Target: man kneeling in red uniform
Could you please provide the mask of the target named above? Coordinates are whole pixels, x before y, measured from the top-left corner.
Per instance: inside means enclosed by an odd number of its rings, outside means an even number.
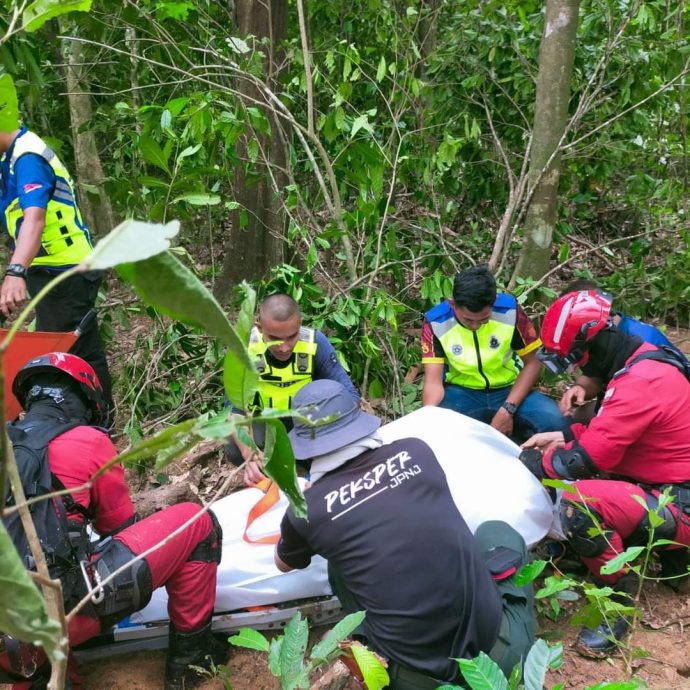
[[[69,622],[69,646],[79,645],[147,604],[155,588],[165,585],[169,595],[170,638],[165,671],[165,690],[183,690],[194,687],[201,679],[189,665],[206,667],[227,661],[227,647],[211,635],[211,619],[215,598],[217,566],[221,558],[222,532],[212,512],[204,513],[164,545],[123,571],[101,589],[102,599],[97,605],[91,602]],[[108,434],[101,428],[105,407],[101,386],[92,367],[78,356],[62,353],[52,353],[28,362],[14,379],[13,392],[26,411],[25,419],[7,426],[12,440],[23,434],[27,445],[41,436],[47,438],[47,457],[54,490],[82,486],[117,454]],[[122,466],[116,465],[93,480],[90,489],[78,490],[63,500],[71,533],[83,532],[83,523],[90,523],[102,538],[91,553],[91,575],[102,579],[164,539],[203,509],[192,503],[177,504],[137,522]],[[0,634],[0,682],[14,682],[13,689],[45,689],[50,670],[43,650]],[[67,612],[87,593],[85,582],[77,564],[62,579]],[[70,657],[67,687],[80,687],[79,675]],[[31,448],[39,455],[46,452],[46,442],[42,448]]]
[[[568,431],[536,434],[524,444],[521,459],[538,478],[560,478],[573,481],[572,490],[564,492],[560,506],[561,521],[567,540],[598,582],[615,588],[618,602],[628,604],[637,587],[632,574],[624,568],[614,573],[602,573],[600,568],[629,546],[646,546],[652,524],[647,508],[656,511],[660,520],[654,520],[654,540],[668,540],[659,551],[663,578],[673,586],[687,573],[687,548],[690,541],[690,387],[685,370],[685,360],[671,350],[659,349],[619,330],[612,319],[610,298],[596,290],[566,293],[546,311],[541,332],[543,347],[536,356],[554,374],[576,367],[606,390],[598,415],[586,426],[574,423]],[[576,648],[587,656],[604,656],[612,652],[630,625],[621,615],[612,622],[581,631]],[[670,504],[659,508],[659,495],[666,488],[674,498]]]

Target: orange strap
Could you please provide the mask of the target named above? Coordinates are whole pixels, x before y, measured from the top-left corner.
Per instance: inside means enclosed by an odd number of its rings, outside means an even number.
[[[270,510],[280,499],[279,489],[276,483],[269,479],[265,479],[254,486],[264,492],[264,494],[249,512],[243,536],[244,541],[251,544],[276,544],[280,538],[280,534],[268,535],[257,539],[253,539],[249,536],[248,532],[252,524],[261,516]]]

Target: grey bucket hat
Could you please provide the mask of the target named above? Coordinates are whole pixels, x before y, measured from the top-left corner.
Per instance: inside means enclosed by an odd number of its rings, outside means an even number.
[[[380,418],[360,411],[358,405],[344,386],[336,381],[323,379],[311,382],[298,391],[294,398],[292,408],[299,411],[318,424],[310,425],[296,418],[289,436],[295,457],[299,461],[330,453],[370,435],[381,425]],[[318,422],[329,417],[334,419],[319,424]]]

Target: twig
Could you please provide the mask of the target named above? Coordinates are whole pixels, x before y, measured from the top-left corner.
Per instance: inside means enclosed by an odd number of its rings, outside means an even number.
[[[298,17],[300,32],[303,57],[307,96],[307,131],[311,136],[315,136],[314,117],[314,107],[313,84],[311,66],[311,58],[309,49],[303,0],[296,0],[298,12]]]
[[[634,239],[646,235],[648,231],[645,231],[612,240],[603,244],[580,252],[565,260],[549,271],[537,281],[521,293],[521,297],[528,294],[540,286],[552,275],[571,262],[578,258],[600,250],[608,246],[628,240]]]

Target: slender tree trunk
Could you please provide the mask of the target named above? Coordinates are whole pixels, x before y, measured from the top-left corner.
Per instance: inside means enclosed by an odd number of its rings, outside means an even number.
[[[238,159],[247,163],[238,165],[235,175],[235,200],[242,206],[232,214],[230,234],[225,249],[225,256],[222,273],[215,287],[216,296],[222,301],[228,296],[232,285],[245,279],[254,279],[264,276],[270,268],[283,260],[285,217],[280,195],[285,184],[286,145],[278,122],[269,110],[264,110],[271,126],[271,136],[255,135],[248,131],[237,144]],[[269,38],[269,45],[263,46],[256,42],[252,49],[265,53],[266,84],[271,88],[275,88],[280,63],[283,57],[280,43],[287,35],[287,0],[236,0],[235,4],[238,32],[241,37]],[[264,99],[258,90],[246,80],[239,80],[237,86],[240,92],[253,98]],[[260,154],[255,162],[249,161],[248,143],[254,136],[258,139]]]
[[[104,187],[104,173],[97,147],[94,132],[83,127],[92,120],[92,106],[87,86],[84,82],[83,58],[82,43],[67,40],[62,43],[62,55],[66,65],[65,69],[76,170],[76,184],[79,191],[79,206],[84,219],[92,234],[102,236],[108,233],[116,224],[113,209]],[[72,28],[61,22],[60,26],[63,33],[69,33]]]
[[[141,123],[139,118],[140,96],[140,87],[138,75],[138,66],[139,54],[137,37],[135,28],[132,26],[125,27],[125,37],[128,48],[130,52],[130,81],[132,106],[135,113],[135,131],[140,137],[142,133]]]
[[[554,229],[557,218],[557,199],[560,171],[560,155],[557,150],[567,122],[571,80],[577,31],[580,0],[547,0],[546,7],[545,27],[540,49],[534,125],[534,133],[530,158],[529,185],[534,190],[525,220],[525,239],[513,277],[540,279],[548,270]]]

